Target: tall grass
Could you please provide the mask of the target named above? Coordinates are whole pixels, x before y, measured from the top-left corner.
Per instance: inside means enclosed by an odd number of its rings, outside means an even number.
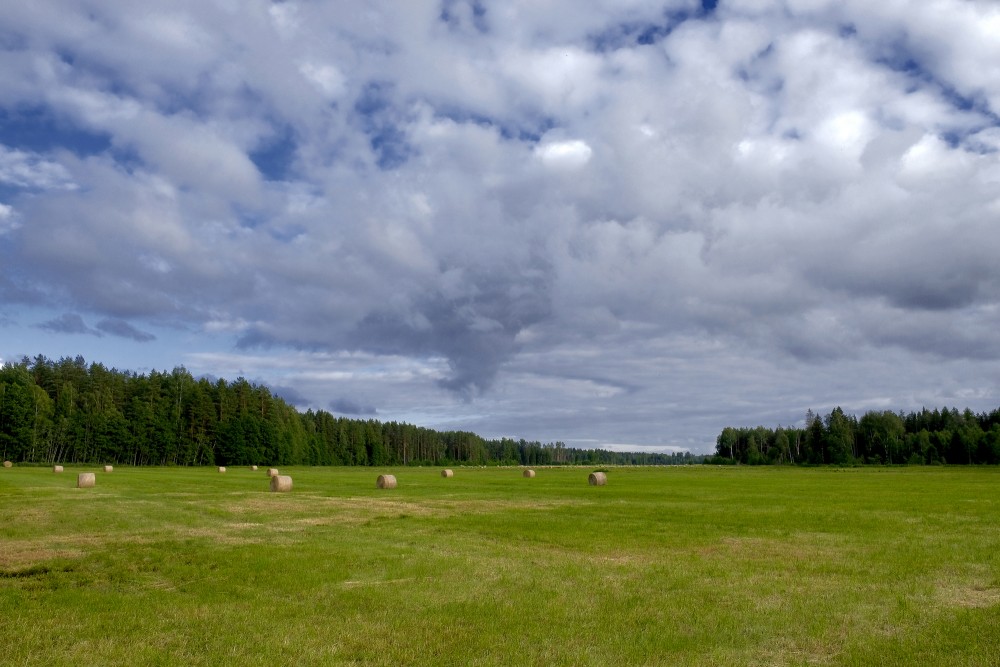
[[[0,664],[277,665],[1000,665],[1000,469],[611,468],[605,488],[587,485],[587,468],[539,469],[536,479],[524,479],[519,469],[458,469],[446,480],[437,469],[298,468],[281,470],[295,479],[289,494],[269,494],[265,471],[168,468],[117,468],[91,489],[73,489],[77,468],[55,476],[48,469],[0,469]],[[374,488],[379,472],[395,473],[400,487],[389,491]]]

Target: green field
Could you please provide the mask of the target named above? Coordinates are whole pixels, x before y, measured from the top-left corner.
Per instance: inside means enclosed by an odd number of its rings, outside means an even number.
[[[50,469],[17,467],[0,471],[0,665],[1000,665],[1000,470],[993,468],[794,469],[790,468],[611,468],[604,488],[587,485],[588,469],[538,469],[535,479],[523,478],[519,469],[456,469],[454,478],[442,479],[439,469],[293,468],[294,490],[287,494],[269,493],[264,469],[116,468],[113,473],[98,472],[94,489],[75,489],[77,467],[55,475]],[[400,482],[396,490],[376,490],[375,477],[392,471]]]

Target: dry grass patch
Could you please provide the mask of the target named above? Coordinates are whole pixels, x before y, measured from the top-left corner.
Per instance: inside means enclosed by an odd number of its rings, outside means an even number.
[[[57,511],[54,506],[51,507],[43,503],[33,503],[35,504],[24,506],[18,506],[14,511],[6,512],[0,512],[0,520],[7,526],[16,524],[40,526],[49,524]]]
[[[621,567],[647,566],[656,562],[655,558],[649,552],[636,552],[632,553],[620,553],[600,555],[589,559],[593,562],[606,564]]]
[[[221,510],[239,517],[251,516],[258,522],[290,521],[306,525],[320,525],[361,524],[371,520],[403,516],[414,518],[448,518],[459,515],[486,515],[501,514],[513,510],[546,511],[579,504],[572,501],[527,501],[523,502],[492,500],[447,499],[413,501],[381,497],[333,497],[299,494],[292,496],[275,497],[269,495],[249,496],[237,502],[229,502],[221,506]]]
[[[13,544],[6,542],[3,549],[0,553],[0,575],[5,572],[9,574],[25,570],[29,568],[60,559],[69,560],[77,559],[84,556],[84,552],[80,549],[56,548],[46,545],[28,543],[24,544]]]
[[[778,562],[782,563],[797,562],[840,562],[857,557],[858,548],[849,544],[842,536],[816,533],[800,533],[784,538],[765,538],[725,536],[716,543],[696,548],[697,554],[704,557],[718,557],[727,560],[737,559],[741,561],[756,562]]]
[[[981,564],[973,564],[960,571],[951,570],[944,573],[937,579],[934,588],[934,597],[936,602],[945,606],[980,609],[987,608],[1000,604],[1000,588],[995,584],[995,580],[991,580],[989,567]]]
[[[171,539],[187,539],[192,538],[203,539],[216,544],[223,545],[240,546],[266,543],[273,541],[269,539],[268,534],[263,533],[258,535],[248,534],[248,529],[241,524],[222,524],[212,527],[183,527],[177,526],[167,537]]]
[[[361,523],[372,518],[404,513],[410,516],[447,516],[451,510],[432,503],[362,497],[352,498],[333,498],[322,496],[297,494],[293,497],[287,496],[276,497],[271,495],[249,497],[239,502],[226,504],[223,510],[239,516],[252,515],[261,519],[265,518],[287,520],[329,520],[331,524],[340,523]]]
[[[974,584],[970,586],[942,588],[938,590],[938,595],[944,604],[951,606],[982,609],[1000,605],[1000,588],[979,584]]]
[[[841,650],[832,642],[811,638],[800,638],[793,640],[785,638],[777,638],[775,646],[762,647],[756,657],[750,657],[745,664],[755,667],[771,667],[785,665],[801,665],[818,666],[834,664]],[[734,664],[740,664],[741,660],[735,660]]]
[[[342,582],[341,586],[346,589],[365,587],[370,586],[391,585],[395,585],[414,582],[422,580],[432,580],[435,578],[427,577],[422,578],[412,577],[407,577],[403,578],[375,580],[354,580]]]

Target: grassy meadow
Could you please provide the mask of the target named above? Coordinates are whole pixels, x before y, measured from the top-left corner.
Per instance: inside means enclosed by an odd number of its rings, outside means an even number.
[[[611,468],[604,488],[587,485],[588,468],[541,469],[529,480],[517,469],[456,469],[453,479],[441,478],[440,469],[289,468],[295,487],[287,494],[269,493],[265,470],[198,468],[68,468],[59,475],[46,468],[0,468],[0,665],[1000,665],[1000,470],[993,468]],[[374,480],[383,471],[397,475],[398,489],[377,491]],[[78,471],[97,471],[96,488],[75,489]]]

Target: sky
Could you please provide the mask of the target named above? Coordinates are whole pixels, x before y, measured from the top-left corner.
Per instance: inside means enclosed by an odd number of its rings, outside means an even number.
[[[1000,406],[1000,9],[994,0],[342,0],[338,2],[245,0],[0,0],[0,360],[74,357],[137,373],[183,366],[195,376],[253,380],[300,408],[443,429],[621,450],[711,452],[723,426],[801,425],[807,413],[954,407],[990,411]]]

